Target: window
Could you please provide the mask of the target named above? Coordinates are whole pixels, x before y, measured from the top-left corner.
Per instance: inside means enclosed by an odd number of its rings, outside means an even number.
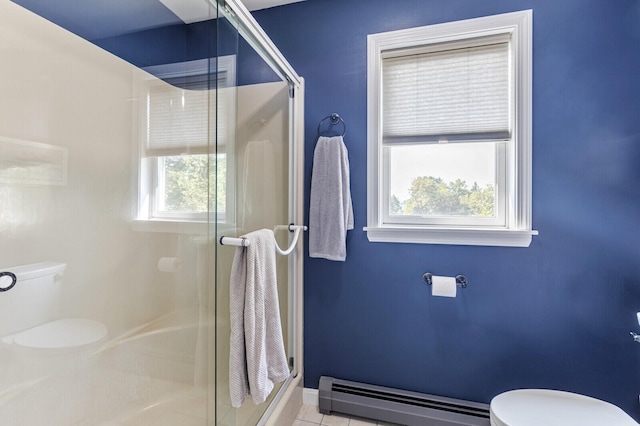
[[[222,57],[217,60],[202,60],[151,67],[148,71],[162,79],[151,78],[144,84],[142,96],[144,100],[142,110],[144,121],[141,133],[141,148],[138,219],[142,220],[194,222],[205,221],[209,212],[216,212],[218,220],[224,220],[227,213],[227,157],[226,150],[232,136],[232,126],[227,126],[234,114],[234,93],[232,88],[235,77],[235,63],[233,57]],[[217,200],[209,200],[209,182],[216,182]],[[210,149],[210,140],[212,145],[217,141],[217,149]],[[211,77],[218,79],[211,85]]]
[[[366,231],[369,241],[481,245],[528,246],[536,232],[531,229],[531,10],[475,19],[371,35],[368,39],[368,215]]]

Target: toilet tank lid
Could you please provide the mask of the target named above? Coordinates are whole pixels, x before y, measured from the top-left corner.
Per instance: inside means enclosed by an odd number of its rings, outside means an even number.
[[[38,278],[50,275],[62,275],[66,269],[67,263],[48,261],[46,262],[41,262],[37,263],[5,268],[0,268],[0,271],[6,271],[14,273],[18,281]]]

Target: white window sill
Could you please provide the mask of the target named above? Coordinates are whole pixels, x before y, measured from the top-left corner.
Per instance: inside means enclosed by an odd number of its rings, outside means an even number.
[[[365,227],[364,229],[367,233],[367,237],[370,242],[383,242],[429,244],[472,245],[484,246],[529,247],[533,235],[538,235],[538,231],[534,230],[483,229],[473,228],[440,228],[416,227],[388,227]]]

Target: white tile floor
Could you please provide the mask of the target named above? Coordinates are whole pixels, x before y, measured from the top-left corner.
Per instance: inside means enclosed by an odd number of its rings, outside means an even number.
[[[330,415],[326,415],[319,413],[317,406],[307,405],[303,405],[295,421],[292,426],[312,426],[316,425],[331,426],[397,426],[393,424],[385,422],[380,422],[370,419],[358,418],[334,414]]]

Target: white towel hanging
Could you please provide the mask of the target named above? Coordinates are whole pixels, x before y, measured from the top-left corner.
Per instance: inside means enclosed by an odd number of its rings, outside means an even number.
[[[275,241],[272,230],[263,229],[245,235],[253,243],[246,247],[237,247],[232,266],[230,285],[230,325],[231,329],[230,342],[229,377],[231,402],[233,407],[240,407],[246,397],[251,396],[255,405],[264,402],[276,383],[286,380],[290,376],[284,346],[278,301],[275,253]]]
[[[353,229],[354,225],[353,211],[350,188],[350,175],[347,149],[341,136],[328,137],[320,136],[315,147],[311,183],[309,221],[309,256],[336,261],[346,261],[346,237],[347,231]]]

